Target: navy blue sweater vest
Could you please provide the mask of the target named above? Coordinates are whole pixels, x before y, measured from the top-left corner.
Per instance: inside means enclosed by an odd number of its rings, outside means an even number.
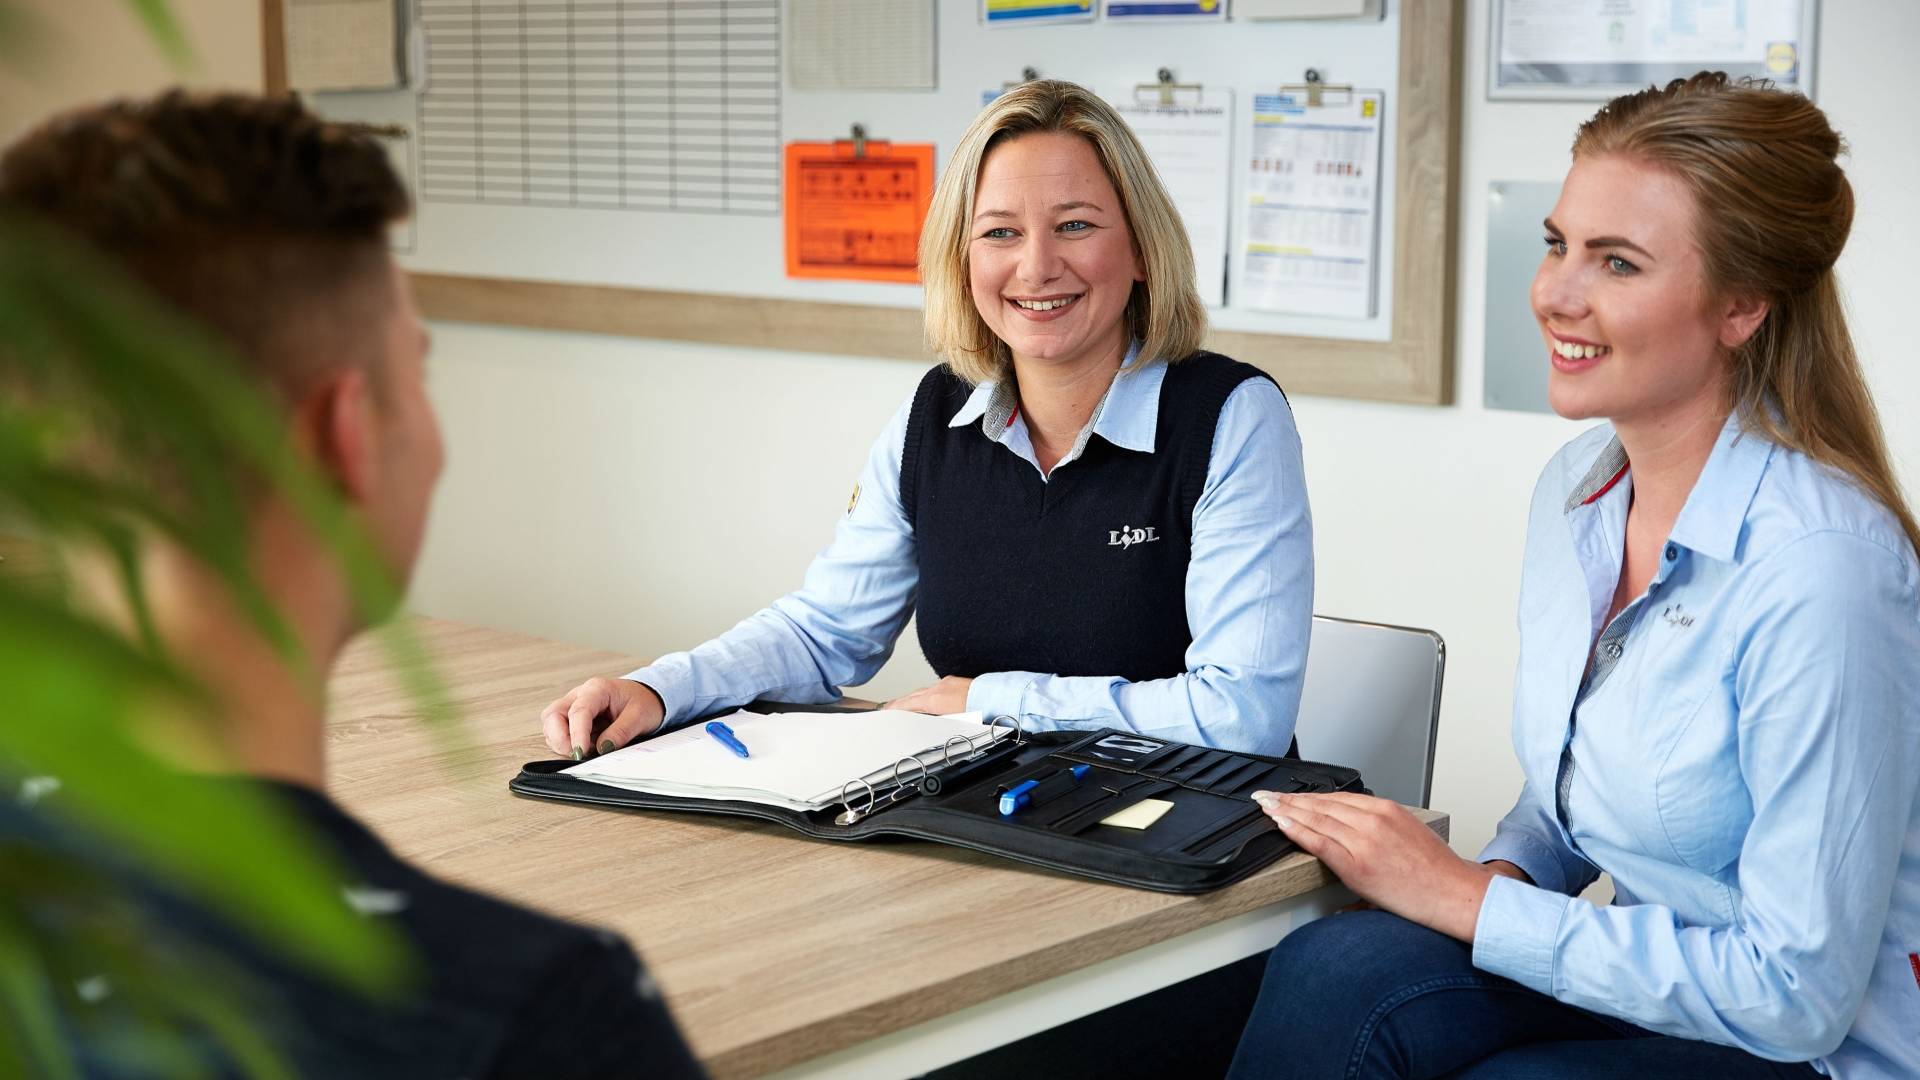
[[[1030,671],[1062,676],[1118,676],[1133,682],[1181,675],[1192,636],[1183,603],[1195,505],[1205,484],[1219,413],[1231,391],[1248,378],[1266,378],[1258,369],[1209,352],[1169,366],[1161,390],[1154,453],[1125,450],[1094,435],[1079,458],[1043,481],[1032,465],[982,436],[978,423],[948,426],[973,390],[941,366],[923,378],[910,413],[901,464],[900,499],[914,533],[918,562],[917,626],[923,653],[936,674],[972,677],[996,671]]]

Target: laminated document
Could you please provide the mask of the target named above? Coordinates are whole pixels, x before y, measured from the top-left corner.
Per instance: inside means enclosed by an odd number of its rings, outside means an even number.
[[[1235,306],[1259,310],[1359,319],[1371,318],[1377,309],[1383,95],[1376,90],[1337,93],[1319,105],[1309,105],[1302,96],[1287,94],[1256,95],[1252,105],[1240,290]]]
[[[792,142],[786,147],[785,210],[786,269],[789,277],[917,283],[918,279],[918,245],[935,181],[933,144],[864,141]]]

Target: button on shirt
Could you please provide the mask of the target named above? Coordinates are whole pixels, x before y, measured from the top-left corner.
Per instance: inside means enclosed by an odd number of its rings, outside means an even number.
[[[1473,963],[1558,999],[1671,1035],[1728,1044],[1777,1061],[1813,1060],[1829,1076],[1920,1076],[1920,714],[1920,568],[1896,518],[1838,473],[1746,429],[1731,417],[1674,526],[1648,590],[1603,627],[1617,581],[1633,477],[1619,442],[1605,426],[1571,443],[1547,466],[1534,495],[1523,574],[1513,737],[1527,783],[1481,858],[1518,864],[1536,884],[1493,878],[1476,926]],[[1605,870],[1617,895],[1608,908],[1571,898]]]
[[[1177,741],[1282,755],[1292,739],[1311,625],[1313,573],[1310,522],[1299,437],[1284,395],[1267,379],[1248,379],[1231,393],[1220,412],[1208,472],[1196,506],[1185,594],[1187,622],[1193,633],[1184,675],[1134,683],[1118,677],[1066,677],[1030,671],[992,672],[973,679],[966,706],[989,715],[1015,715],[1028,730],[1113,727]],[[810,565],[801,588],[692,651],[671,654],[625,677],[646,683],[662,697],[670,726],[760,697],[799,703],[832,702],[843,686],[864,684],[881,669],[912,612],[918,573],[914,537],[901,506],[899,480],[911,394],[871,448],[854,500],[826,549]],[[1165,362],[1137,360],[1137,342],[1070,453],[1053,468],[1071,469],[1092,437],[1144,454],[1154,451]],[[979,384],[951,426],[971,426],[1042,473],[1012,384]],[[1008,611],[1006,619],[1045,619],[1046,612]]]

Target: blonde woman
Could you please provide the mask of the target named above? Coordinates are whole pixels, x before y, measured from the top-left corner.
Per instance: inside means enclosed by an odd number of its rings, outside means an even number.
[[[1853,218],[1852,190],[1836,161],[1842,143],[1818,108],[1798,95],[1705,74],[1612,101],[1581,128],[1532,291],[1556,412],[1608,421],[1561,450],[1536,486],[1522,576],[1513,737],[1527,785],[1478,863],[1461,859],[1394,805],[1363,797],[1258,795],[1283,830],[1379,908],[1313,923],[1280,943],[1233,1068],[1236,1077],[1887,1077],[1920,1075],[1920,532],[1895,483],[1832,274]],[[1604,870],[1614,880],[1614,902],[1601,908],[1574,898]]]
[[[1290,745],[1311,621],[1313,565],[1299,440],[1282,391],[1256,369],[1198,349],[1206,326],[1189,245],[1177,213],[1126,123],[1097,96],[1066,82],[1026,83],[987,106],[960,141],[936,191],[920,247],[929,342],[947,363],[930,371],[876,441],[831,545],[814,561],[801,588],[697,649],[667,656],[620,679],[594,678],[553,702],[541,716],[546,740],[554,752],[581,758],[763,696],[805,704],[830,701],[878,672],[911,614],[938,682],[891,703],[907,710],[1017,716],[1028,729],[1114,727],[1193,743],[1279,754]]]

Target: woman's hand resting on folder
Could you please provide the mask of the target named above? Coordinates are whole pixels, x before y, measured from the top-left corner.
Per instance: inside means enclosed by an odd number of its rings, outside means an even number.
[[[947,675],[932,685],[902,696],[886,703],[883,708],[904,710],[934,715],[945,715],[966,711],[968,696],[973,679]]]
[[[546,744],[558,755],[582,761],[590,751],[605,754],[658,730],[664,720],[664,704],[656,692],[644,684],[633,680],[598,677],[588,680],[551,703],[540,715]]]
[[[1256,791],[1253,797],[1292,842],[1319,859],[1361,898],[1375,906],[1470,944],[1491,877],[1497,874],[1527,880],[1525,873],[1510,863],[1480,864],[1459,857],[1427,826],[1391,800],[1349,793],[1290,795]]]

